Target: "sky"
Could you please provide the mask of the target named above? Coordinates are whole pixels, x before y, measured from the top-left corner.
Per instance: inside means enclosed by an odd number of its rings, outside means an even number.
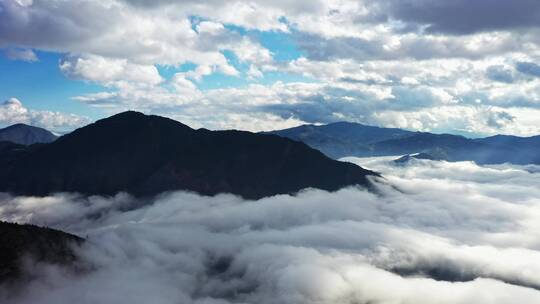
[[[29,197],[0,194],[0,220],[48,226],[87,237],[83,245],[76,250],[79,261],[86,271],[65,269],[57,266],[27,263],[33,279],[22,286],[0,286],[0,302],[14,304],[114,303],[199,304],[282,303],[317,304],[344,303],[463,304],[478,303],[487,304],[540,303],[540,167],[503,165],[484,167],[468,162],[414,160],[406,166],[391,165],[392,158],[357,159],[345,159],[382,173],[384,180],[375,184],[377,194],[353,186],[333,193],[309,188],[295,195],[280,195],[249,202],[229,193],[210,197],[181,191],[166,193],[151,199],[137,200],[122,192],[113,197],[85,196],[73,193],[60,193],[45,197]]]
[[[280,129],[307,123],[321,124],[339,121],[349,121],[380,126],[480,136],[496,134],[540,135],[540,2],[536,0],[453,0],[326,0],[179,1],[169,0],[0,0],[0,126],[23,122],[63,132],[128,109],[170,117],[196,128],[260,130]]]

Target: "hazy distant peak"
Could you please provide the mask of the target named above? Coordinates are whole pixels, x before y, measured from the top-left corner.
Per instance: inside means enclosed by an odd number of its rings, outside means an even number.
[[[20,123],[19,123],[0,129],[0,141],[7,141],[19,144],[25,145],[29,145],[37,143],[49,143],[54,141],[58,138],[53,133],[45,129]]]

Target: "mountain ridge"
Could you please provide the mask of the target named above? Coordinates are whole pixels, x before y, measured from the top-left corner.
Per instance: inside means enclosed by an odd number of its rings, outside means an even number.
[[[33,126],[19,123],[0,129],[0,141],[5,141],[12,142],[17,144],[26,145],[30,145],[40,143],[49,143],[55,141],[58,137],[51,132],[45,129]]]
[[[287,129],[265,132],[301,141],[333,158],[337,159],[348,156],[366,157],[406,155],[420,153],[439,155],[444,154],[449,161],[459,161],[470,160],[482,164],[497,164],[506,162],[516,164],[540,164],[540,136],[523,137],[507,135],[498,135],[482,138],[468,138],[460,135],[446,134],[437,134],[426,132],[416,132],[392,128],[383,128],[348,122],[346,123],[335,123],[319,126],[305,125]],[[348,128],[347,132],[339,133],[334,132],[336,125]],[[370,137],[362,134],[372,132]]]
[[[0,172],[0,190],[21,195],[46,195],[56,192],[77,192],[85,194],[111,195],[124,191],[139,196],[155,195],[165,191],[186,190],[206,195],[214,195],[220,193],[234,193],[250,200],[278,194],[289,194],[311,187],[332,191],[351,185],[369,186],[368,176],[377,174],[354,165],[330,159],[318,151],[302,143],[273,135],[258,134],[244,131],[211,131],[204,129],[195,130],[172,119],[128,111],[95,122],[63,136],[52,143],[28,146],[12,145],[0,149],[0,165],[7,169]]]

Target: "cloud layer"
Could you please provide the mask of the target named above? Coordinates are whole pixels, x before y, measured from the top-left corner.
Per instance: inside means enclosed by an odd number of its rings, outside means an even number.
[[[76,115],[50,111],[39,111],[26,108],[21,101],[15,98],[10,98],[0,104],[0,126],[5,126],[17,123],[22,123],[40,127],[55,131],[66,131],[71,130],[74,128],[83,126],[89,123],[90,119]]]
[[[469,162],[456,163],[417,161],[406,167],[392,167],[388,158],[360,159],[346,159],[382,172],[385,177],[379,184],[379,194],[369,193],[357,188],[344,189],[335,193],[307,190],[295,196],[282,195],[255,201],[245,201],[230,195],[205,197],[183,192],[168,193],[149,201],[140,201],[123,194],[108,198],[61,194],[44,198],[1,196],[0,219],[46,225],[87,236],[89,241],[78,251],[82,260],[92,266],[88,273],[74,274],[52,267],[36,267],[33,271],[38,277],[20,293],[3,290],[1,295],[10,303],[120,303],[284,303],[533,303],[540,301],[540,240],[538,225],[540,221],[540,167],[501,166],[481,167]]]
[[[70,79],[88,81],[101,86],[103,91],[73,96],[75,100],[91,106],[103,108],[104,115],[127,109],[136,109],[183,119],[185,123],[210,128],[238,128],[258,131],[269,125],[278,128],[306,122],[315,123],[343,120],[432,131],[471,133],[478,135],[501,133],[528,135],[540,133],[540,123],[533,118],[540,115],[540,81],[538,70],[540,55],[538,28],[540,7],[535,0],[503,1],[492,0],[464,1],[424,0],[340,1],[206,1],[82,0],[26,1],[0,0],[0,45],[11,59],[37,61],[34,49],[64,54],[58,68]],[[221,80],[233,85],[219,84]]]

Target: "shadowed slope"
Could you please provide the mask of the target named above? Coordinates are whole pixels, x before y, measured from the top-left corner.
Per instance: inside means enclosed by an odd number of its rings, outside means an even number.
[[[366,176],[374,173],[352,164],[335,161],[302,143],[272,135],[253,134],[249,132],[194,130],[176,121],[158,116],[149,116],[135,112],[124,112],[82,128],[60,138],[55,143],[30,147],[16,153],[9,149],[3,153],[11,161],[2,161],[7,169],[0,174],[0,190],[27,195],[42,195],[64,191],[108,195],[123,191],[138,195],[153,195],[170,190],[188,190],[208,195],[227,192],[237,194],[247,198],[259,198],[276,194],[296,192],[308,186],[332,191],[352,184],[369,185]]]
[[[18,278],[22,275],[22,271],[21,267],[23,258],[30,258],[35,261],[53,264],[67,264],[72,263],[75,259],[75,255],[71,248],[72,245],[83,243],[83,239],[73,235],[56,230],[29,225],[22,225],[0,221],[0,282]]]

